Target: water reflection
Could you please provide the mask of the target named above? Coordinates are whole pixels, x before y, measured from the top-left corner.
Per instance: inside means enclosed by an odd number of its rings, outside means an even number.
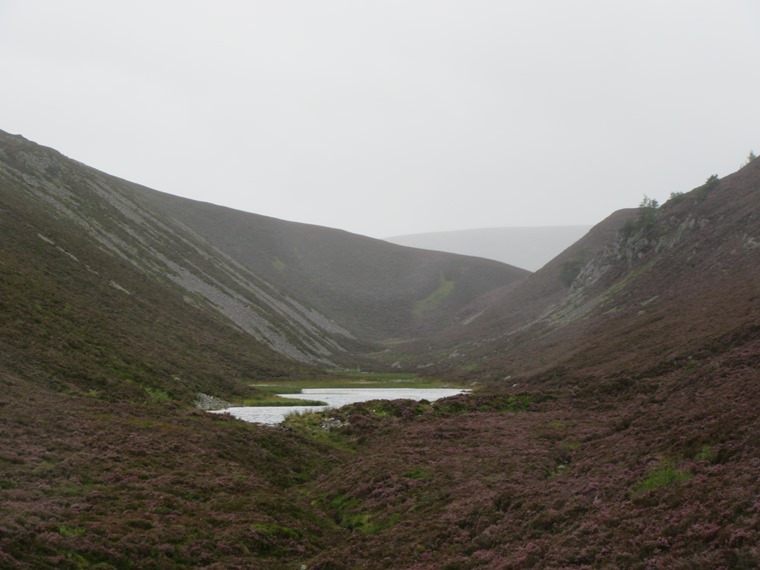
[[[468,391],[459,389],[435,388],[430,389],[418,388],[316,388],[305,389],[299,394],[280,394],[281,396],[299,399],[313,399],[327,402],[328,406],[292,406],[270,407],[233,407],[216,413],[228,413],[241,420],[257,423],[273,425],[279,423],[290,413],[308,411],[321,411],[326,409],[340,407],[348,404],[380,399],[387,400],[402,399],[423,400],[431,401]]]

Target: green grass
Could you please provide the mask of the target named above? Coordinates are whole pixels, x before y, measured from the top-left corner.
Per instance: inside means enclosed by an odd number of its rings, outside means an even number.
[[[328,507],[334,512],[337,523],[342,527],[354,532],[370,535],[376,534],[391,527],[397,523],[400,518],[398,514],[394,514],[389,517],[385,517],[379,518],[365,512],[357,512],[362,505],[358,499],[345,497],[339,495],[330,501]]]
[[[414,303],[413,311],[414,317],[419,317],[436,310],[443,301],[450,296],[454,289],[454,281],[446,279],[444,275],[441,275],[438,288],[425,298]]]
[[[631,491],[631,496],[635,498],[645,494],[649,491],[679,483],[689,480],[693,475],[687,471],[679,471],[672,462],[667,461],[649,470],[645,479],[638,482]]]
[[[717,452],[712,446],[708,445],[703,445],[700,449],[696,456],[696,459],[702,461],[714,462],[718,456]]]
[[[392,372],[386,373],[365,373],[354,371],[334,371],[318,378],[300,379],[292,379],[262,384],[252,384],[251,386],[261,391],[279,394],[301,394],[303,389],[320,388],[396,388],[403,387],[423,389],[428,388],[456,388],[465,387],[461,384],[448,382],[431,378],[420,378],[416,374]]]
[[[148,398],[148,402],[153,403],[162,403],[171,401],[171,397],[165,391],[161,390],[148,388],[146,386],[145,390]]]

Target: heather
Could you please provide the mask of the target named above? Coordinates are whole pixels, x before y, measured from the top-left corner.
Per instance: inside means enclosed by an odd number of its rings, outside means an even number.
[[[381,413],[384,408],[365,405],[360,412],[344,410],[340,418],[348,424],[336,430],[359,445],[358,456],[311,484],[337,523],[351,531],[348,541],[317,557],[330,568],[754,568],[760,560],[758,545],[760,526],[760,462],[755,371],[714,362],[721,376],[672,374],[642,379],[601,401],[593,396],[571,392],[602,379],[565,377],[575,390],[559,390],[550,399],[543,392],[546,379],[534,378],[526,383],[539,393],[527,410],[480,409],[486,395],[472,398],[468,409],[453,411],[397,403],[394,413]],[[499,389],[493,398],[504,398]]]
[[[0,568],[247,568],[294,570],[529,568],[737,569],[760,567],[760,325],[760,162],[753,160],[739,172],[674,197],[661,207],[646,198],[641,208],[616,212],[541,270],[529,276],[455,256],[399,251],[358,237],[343,248],[340,235],[176,199],[109,177],[21,139],[0,134]],[[197,409],[277,400],[273,394],[330,385],[437,386],[452,380],[473,392],[435,401],[372,401],[314,414],[294,415],[278,427],[259,426]]]
[[[737,363],[737,355],[757,354],[757,337],[690,369],[628,381],[612,377],[524,377],[516,387],[496,387],[435,402],[375,401],[293,418],[280,428],[262,427],[169,404],[105,404],[93,398],[66,397],[3,375],[0,537],[4,565],[11,568],[162,568],[169,567],[258,568],[459,568],[754,568],[758,562],[760,465],[755,370]],[[597,387],[607,386],[601,399]]]
[[[220,416],[167,405],[104,404],[94,399],[62,397],[3,374],[0,471],[0,568],[84,568],[249,567],[252,559],[259,568],[278,568],[280,556],[307,558],[322,549],[332,523],[320,515],[297,489],[317,473],[329,470],[336,452],[313,441],[307,445],[297,436]]]

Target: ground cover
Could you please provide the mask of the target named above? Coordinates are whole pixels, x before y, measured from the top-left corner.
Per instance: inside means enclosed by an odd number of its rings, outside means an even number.
[[[97,399],[62,395],[8,375],[0,375],[2,390],[0,422],[0,568],[109,569],[207,567],[280,569],[285,559],[294,565],[323,549],[335,526],[297,489],[319,471],[329,470],[339,459],[339,452],[316,441],[306,442],[297,434],[240,422],[224,416],[186,409],[171,402],[144,404],[103,402]]]
[[[265,383],[256,382],[250,385],[261,391],[286,394],[296,394],[301,393],[303,389],[324,388],[415,388],[419,389],[438,388],[469,388],[470,386],[467,382],[460,380],[445,380],[432,377],[421,376],[413,373],[383,372],[333,371],[329,371],[324,374],[307,378],[293,379],[274,379]]]
[[[730,364],[732,357],[703,364],[698,370],[681,370],[633,382],[615,378],[522,379],[521,392],[492,391],[425,405],[401,402],[363,404],[329,412],[330,438],[353,441],[356,451],[351,460],[306,485],[337,524],[349,532],[347,540],[313,559],[314,566],[334,569],[365,568],[463,569],[474,568],[755,568],[760,560],[760,504],[760,446],[757,439],[757,371]],[[583,387],[606,386],[605,398]],[[545,390],[550,383],[557,388],[550,394]]]
[[[663,368],[660,374],[635,379],[618,377],[577,377],[567,372],[518,380],[518,386],[496,386],[430,403],[405,400],[365,402],[321,413],[290,417],[281,428],[268,428],[183,408],[172,401],[108,404],[94,398],[64,396],[4,375],[0,425],[0,568],[144,568],[183,567],[288,569],[302,566],[319,570],[379,569],[562,568],[755,568],[760,560],[760,447],[756,369],[744,365],[760,348],[751,337],[720,354],[709,356],[688,367]]]

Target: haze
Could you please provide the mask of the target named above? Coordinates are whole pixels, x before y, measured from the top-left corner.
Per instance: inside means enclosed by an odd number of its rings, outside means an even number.
[[[737,169],[758,143],[760,77],[755,68],[760,45],[760,5],[753,0],[643,2],[578,1],[400,1],[114,2],[76,1],[5,1],[0,4],[0,126],[104,171],[170,193],[284,219],[335,227],[375,237],[470,228],[593,224],[619,208],[636,206],[646,194],[659,200],[702,184],[710,174],[725,175]]]

